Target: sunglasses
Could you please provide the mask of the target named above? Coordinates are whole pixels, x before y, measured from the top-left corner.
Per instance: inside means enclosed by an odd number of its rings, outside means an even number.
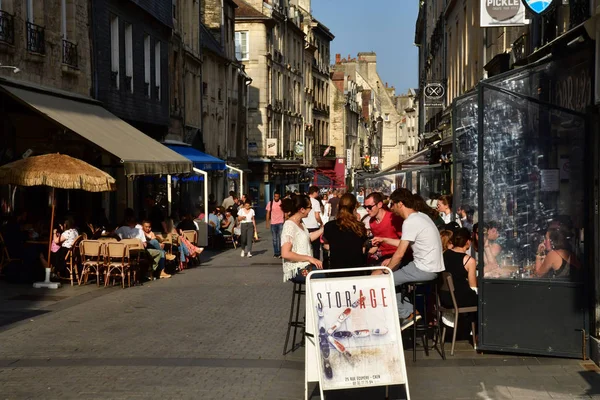
[[[373,207],[376,207],[376,205],[366,205],[363,207],[370,211]]]

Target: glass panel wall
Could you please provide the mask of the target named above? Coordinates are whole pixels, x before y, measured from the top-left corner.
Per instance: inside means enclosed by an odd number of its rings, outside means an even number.
[[[482,248],[484,278],[579,280],[582,275],[583,245],[585,222],[584,166],[585,152],[585,120],[577,114],[547,106],[489,86],[483,86],[484,127],[483,132],[483,163],[480,170],[483,174],[483,214],[484,234],[478,245]],[[472,195],[469,188],[474,179],[466,179],[466,168],[463,163],[460,194],[464,201]],[[524,75],[523,89],[528,88],[531,75]],[[464,140],[457,138],[457,148],[463,149]],[[515,89],[519,82],[513,80]]]

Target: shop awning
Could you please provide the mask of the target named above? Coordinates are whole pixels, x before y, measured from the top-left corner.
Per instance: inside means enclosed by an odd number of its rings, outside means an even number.
[[[205,171],[212,171],[217,170],[221,171],[226,169],[225,161],[202,152],[188,145],[165,144],[165,146],[182,156],[186,158],[192,162],[195,168]]]
[[[0,83],[0,88],[14,98],[38,112],[93,143],[107,152],[118,158],[124,166],[126,175],[132,176],[139,175],[159,175],[192,173],[192,163],[186,158],[176,153],[127,123],[103,108],[99,102],[87,97],[28,84],[14,86],[3,79]]]

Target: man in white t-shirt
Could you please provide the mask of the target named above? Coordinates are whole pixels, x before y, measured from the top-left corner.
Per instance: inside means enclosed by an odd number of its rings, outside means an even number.
[[[303,218],[303,222],[309,232],[313,232],[319,230],[323,223],[321,219],[321,203],[316,199],[319,195],[319,188],[316,186],[311,186],[309,189],[308,195],[310,199],[312,207],[307,217]],[[313,257],[319,260],[321,255],[321,246],[320,237],[312,242],[313,253]]]
[[[394,273],[394,281],[396,286],[410,282],[417,282],[430,281],[437,278],[438,273],[445,270],[442,252],[442,246],[439,231],[429,216],[415,210],[416,205],[415,196],[408,189],[398,189],[391,194],[389,206],[390,210],[404,219],[401,239],[379,238],[374,238],[372,243],[376,244],[384,242],[398,247],[391,259],[385,260],[382,264],[388,266]],[[406,299],[398,299],[399,316],[402,320],[402,331],[421,318],[417,311],[416,316],[412,315],[413,305]],[[413,261],[400,268],[401,262],[409,246],[413,252]],[[384,270],[376,270],[372,274],[381,274]]]

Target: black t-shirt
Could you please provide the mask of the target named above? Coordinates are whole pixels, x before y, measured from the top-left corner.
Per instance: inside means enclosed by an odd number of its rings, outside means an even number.
[[[188,230],[193,230],[193,231],[197,230],[196,226],[192,220],[189,220],[185,219],[187,220],[182,220],[177,226],[177,230],[187,231]]]
[[[335,196],[330,199],[329,198],[329,203],[331,206],[331,215],[332,217],[336,217],[338,210],[339,201],[340,201],[339,197]]]
[[[352,230],[341,230],[334,220],[325,224],[323,236],[330,245],[330,268],[334,269],[358,267],[362,267],[366,265],[366,257],[363,251],[363,247],[367,238],[358,236]]]

